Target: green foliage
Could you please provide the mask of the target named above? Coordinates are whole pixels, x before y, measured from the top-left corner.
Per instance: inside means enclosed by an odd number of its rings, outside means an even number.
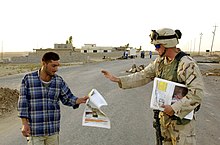
[[[69,44],[72,44],[72,36],[70,36],[69,39]]]

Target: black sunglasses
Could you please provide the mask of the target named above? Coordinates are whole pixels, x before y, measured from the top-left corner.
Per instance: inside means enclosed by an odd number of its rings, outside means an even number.
[[[161,46],[161,44],[156,44],[155,47],[157,49],[159,49]]]

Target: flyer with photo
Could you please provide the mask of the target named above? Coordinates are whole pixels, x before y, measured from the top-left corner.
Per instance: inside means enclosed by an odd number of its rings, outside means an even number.
[[[165,105],[170,105],[183,98],[188,92],[188,90],[186,86],[182,84],[174,82],[159,78],[155,78],[154,80],[152,93],[150,105],[150,108],[158,110],[164,111],[164,108],[160,106]],[[184,118],[189,119],[191,120],[193,117],[193,112],[195,111],[191,111],[189,114],[184,117]]]
[[[108,117],[100,110],[101,106],[106,105],[107,105],[107,103],[104,98],[96,89],[92,89],[88,96],[89,96],[89,98],[86,103],[86,106],[84,110],[82,124],[84,126],[88,126],[97,127],[106,128],[110,129],[110,121]]]

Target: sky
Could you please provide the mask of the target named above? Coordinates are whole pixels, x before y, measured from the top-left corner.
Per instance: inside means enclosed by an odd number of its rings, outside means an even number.
[[[133,47],[139,48],[141,45],[144,50],[154,50],[154,46],[150,42],[149,34],[155,29],[166,28],[179,29],[182,33],[182,37],[179,41],[178,47],[186,51],[201,51],[210,50],[213,38],[213,34],[215,34],[212,51],[220,51],[220,9],[218,4],[218,0],[137,0],[0,0],[0,36],[1,52],[31,52],[35,49],[40,48],[53,48],[55,43],[65,43],[69,36],[73,36],[73,46],[80,49],[85,44],[95,44],[98,46],[110,46],[117,47],[126,45],[128,43]],[[217,25],[215,33],[213,33],[215,28]]]

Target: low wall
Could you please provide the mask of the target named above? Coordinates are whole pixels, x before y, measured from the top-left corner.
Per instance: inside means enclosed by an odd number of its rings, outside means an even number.
[[[82,62],[84,63],[89,61],[93,59],[102,59],[104,56],[109,58],[113,58],[113,59],[121,57],[123,53],[122,51],[117,51],[113,52],[97,53],[89,53],[71,52],[67,52],[65,53],[55,52],[58,53],[60,57],[60,61],[63,63],[78,62]],[[38,63],[40,62],[42,57],[44,53],[41,54],[37,53],[29,53],[29,55],[25,56],[16,57],[12,57],[10,61],[12,63]]]

